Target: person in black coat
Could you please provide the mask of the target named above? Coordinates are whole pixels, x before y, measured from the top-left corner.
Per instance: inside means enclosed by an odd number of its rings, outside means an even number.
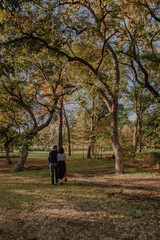
[[[64,152],[64,149],[62,148],[60,148],[58,153],[57,156],[57,160],[59,168],[58,178],[60,179],[60,185],[62,185],[62,179],[65,178],[65,182],[67,181],[66,174],[66,165],[65,160],[66,162],[66,156]]]
[[[57,152],[58,154],[57,150],[57,146],[55,145],[54,144],[53,149],[49,154],[48,161],[50,166],[51,172],[51,184],[54,185],[54,176],[57,184],[58,182],[58,171],[57,156]]]

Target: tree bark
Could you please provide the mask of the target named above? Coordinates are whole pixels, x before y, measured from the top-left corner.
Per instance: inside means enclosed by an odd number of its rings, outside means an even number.
[[[94,140],[95,136],[95,132],[94,134],[95,128],[95,117],[96,119],[95,112],[95,98],[93,95],[92,102],[92,115],[91,130],[91,135],[92,133],[91,138],[91,148],[93,156],[94,154],[94,144],[95,138]]]
[[[66,112],[64,107],[64,115],[66,123],[68,136],[68,155],[71,156],[71,144],[70,133],[70,129],[67,117]]]
[[[62,148],[63,144],[63,135],[62,137],[63,129],[63,99],[61,96],[60,103],[59,120],[59,132],[58,147],[61,148]]]
[[[138,116],[135,121],[133,135],[133,144],[134,150],[136,153],[138,142]]]
[[[16,166],[15,171],[22,171],[26,160],[28,155],[28,144],[27,143],[23,145],[21,154],[18,162]]]
[[[87,154],[87,158],[91,158],[91,143],[90,141],[88,148]]]
[[[91,151],[93,155],[94,153],[94,137],[95,133],[94,135],[95,125],[94,127],[95,121],[95,98],[93,95],[92,100],[92,111],[90,115],[91,119],[91,133],[89,143],[87,155],[87,158],[91,158]]]
[[[12,163],[12,162],[10,158],[10,149],[8,141],[7,143],[6,141],[5,146],[6,158],[9,165],[13,164]]]
[[[98,91],[108,108],[110,115],[110,120],[111,138],[111,142],[113,149],[115,157],[115,173],[120,174],[124,173],[123,156],[122,148],[119,141],[118,130],[117,116],[118,106],[118,98],[119,88],[120,76],[119,65],[118,61],[117,56],[113,49],[109,43],[107,43],[107,47],[112,56],[113,61],[114,73],[115,78],[114,87],[114,91],[112,92],[110,92],[108,88],[108,93],[110,97],[110,99],[109,99],[104,91],[100,89]]]
[[[140,105],[139,120],[139,151],[141,154],[142,150],[142,137],[143,133],[142,128],[142,118],[143,112],[142,99],[142,95],[140,98]]]
[[[124,172],[123,161],[123,157],[122,148],[119,142],[118,130],[117,119],[117,110],[113,111],[110,115],[111,121],[110,125],[111,133],[111,141],[115,156],[115,173],[120,174]]]
[[[139,125],[139,153],[143,152],[142,151],[142,121],[140,118]]]

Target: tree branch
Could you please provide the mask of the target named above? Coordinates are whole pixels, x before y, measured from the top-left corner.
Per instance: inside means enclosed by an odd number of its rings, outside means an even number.
[[[103,60],[105,47],[107,42],[108,42],[108,40],[112,38],[118,31],[116,31],[112,34],[106,39],[104,41],[101,53],[101,58],[96,69],[97,73],[98,71],[98,70],[100,67]]]
[[[23,101],[22,96],[19,92],[20,96],[20,97],[12,92],[12,91],[9,90],[5,84],[3,80],[2,83],[5,89],[9,94],[10,95],[12,100],[25,109],[26,109],[26,110],[29,114],[30,115],[32,120],[33,120],[35,127],[37,127],[37,122],[35,117],[30,107]]]
[[[144,6],[147,10],[148,8],[148,10],[151,15],[156,21],[160,22],[160,18],[156,16],[153,10],[154,9],[151,9],[149,5],[146,3],[144,3],[140,2],[140,5]]]

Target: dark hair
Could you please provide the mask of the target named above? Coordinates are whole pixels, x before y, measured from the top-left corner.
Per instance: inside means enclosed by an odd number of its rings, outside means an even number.
[[[59,153],[64,153],[64,149],[62,148],[60,148],[59,151]]]
[[[56,150],[57,148],[56,144],[55,146],[54,144],[53,149]]]

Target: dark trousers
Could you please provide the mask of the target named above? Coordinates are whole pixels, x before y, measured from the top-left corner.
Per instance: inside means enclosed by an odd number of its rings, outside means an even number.
[[[58,177],[59,179],[63,179],[64,176],[66,172],[66,166],[65,161],[59,161],[59,168]]]
[[[51,184],[54,184],[54,175],[55,177],[56,183],[58,183],[58,168],[53,166],[51,166]]]

